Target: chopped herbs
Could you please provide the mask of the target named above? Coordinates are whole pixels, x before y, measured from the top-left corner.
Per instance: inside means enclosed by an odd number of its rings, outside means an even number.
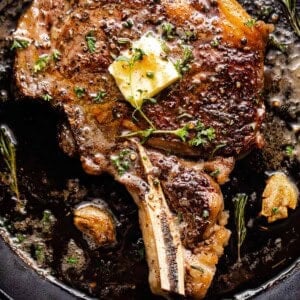
[[[289,145],[285,148],[285,152],[287,156],[292,157],[294,154],[294,147],[290,145]]]
[[[44,246],[39,244],[35,244],[34,247],[34,257],[38,263],[39,264],[43,264],[45,261],[45,251]]]
[[[275,215],[279,213],[279,208],[277,207],[273,207],[272,210],[272,214]]]
[[[155,75],[155,73],[153,72],[146,72],[146,76],[151,79],[153,79]]]
[[[111,156],[111,160],[119,175],[121,176],[125,174],[129,169],[131,165],[130,154],[131,156],[132,152],[130,149],[122,149],[119,154]]]
[[[217,39],[215,39],[211,41],[211,46],[214,47],[218,47],[220,45],[220,41]]]
[[[133,27],[134,23],[131,19],[129,19],[122,24],[123,26],[124,27],[129,29]]]
[[[117,57],[116,61],[126,62],[130,68],[130,74],[132,71],[132,69],[134,65],[137,61],[141,61],[146,54],[145,53],[142,49],[138,48],[135,48],[131,51],[133,51],[133,54],[131,58],[129,58],[125,56],[121,56]],[[131,82],[130,83],[131,85]]]
[[[48,223],[50,222],[51,212],[47,210],[46,209],[43,213],[43,215],[42,222],[44,223]]]
[[[77,264],[79,260],[77,259],[79,258],[73,257],[68,257],[66,261],[68,264],[73,265]]]
[[[297,0],[281,0],[282,2],[285,6],[287,10],[291,24],[295,32],[299,37],[300,35],[300,19],[298,15],[297,8]]]
[[[196,35],[194,31],[185,31],[184,33],[185,35],[183,39],[184,39],[184,41],[188,42],[196,39]]]
[[[45,233],[50,233],[51,231],[51,229],[54,223],[53,224],[53,220],[54,222],[52,214],[49,210],[44,210],[42,220],[41,218],[42,232]]]
[[[52,58],[55,62],[60,60],[61,58],[61,53],[56,49],[55,49],[52,54]]]
[[[164,23],[163,23],[161,27],[162,31],[162,35],[165,39],[169,40],[174,38],[174,36],[172,34],[175,28],[171,23],[166,22]]]
[[[133,49],[134,53],[133,55],[130,63],[133,64],[138,61],[140,61],[144,59],[142,58],[146,55],[145,53],[142,49],[138,48],[135,48]]]
[[[91,53],[95,53],[96,49],[96,39],[94,35],[94,32],[92,31],[90,31],[86,36],[85,38],[89,52]]]
[[[251,27],[255,26],[257,20],[255,19],[249,19],[248,21],[244,23],[244,25],[250,28],[253,28]]]
[[[51,59],[55,62],[59,61],[61,58],[61,53],[57,50],[55,49],[52,53],[51,55],[45,54],[44,54],[40,56],[39,57],[35,63],[33,69],[34,73],[38,73],[39,72],[44,71],[50,62]]]
[[[43,95],[42,98],[43,100],[48,102],[52,100],[53,99],[51,95],[47,94]]]
[[[245,207],[247,203],[248,197],[246,194],[238,194],[233,198],[234,210],[234,215],[236,227],[237,235],[237,240],[238,258],[238,262],[241,262],[241,255],[240,253],[241,247],[245,239],[246,235],[245,216],[244,218],[245,212]]]
[[[18,244],[19,242],[20,244],[24,242],[26,238],[26,235],[19,233],[18,232],[15,236],[17,240]]]
[[[262,8],[260,12],[260,15],[265,17],[269,17],[272,12],[273,12],[273,8],[270,6],[266,6],[262,7]]]
[[[220,173],[221,173],[220,169],[216,169],[216,170],[210,173],[210,176],[214,178],[217,178]]]
[[[137,61],[141,61],[146,54],[145,53],[142,49],[138,48],[134,48],[133,50],[133,54],[131,58],[125,57],[127,56],[121,56],[117,57],[116,61],[126,62],[131,69]]]
[[[10,49],[10,50],[19,49],[25,49],[29,46],[30,42],[28,40],[16,39],[13,42],[13,43]]]
[[[193,54],[192,49],[190,46],[186,46],[186,44],[183,48],[183,57],[181,60],[177,60],[174,65],[178,73],[182,75],[190,69],[190,67],[189,65],[193,59]]]
[[[198,146],[205,145],[209,142],[215,139],[215,137],[216,137],[214,128],[210,127],[209,128],[205,128],[204,124],[199,121],[198,121],[196,126],[195,129],[197,132],[196,137],[195,137],[188,143],[192,146]]]
[[[85,95],[86,91],[85,88],[76,86],[74,89],[75,95],[76,93],[77,98],[81,98]]]
[[[34,66],[34,73],[37,73],[43,71],[47,66],[50,60],[50,58],[48,54],[44,54],[42,55],[41,55],[35,63]]]
[[[25,203],[21,202],[17,176],[16,153],[16,141],[14,137],[10,131],[6,126],[2,125],[0,128],[0,153],[2,156],[5,164],[9,172],[9,186],[11,191],[15,196],[17,202],[16,211],[23,213],[24,211],[24,204]]]
[[[117,44],[127,44],[131,43],[131,40],[128,38],[118,38],[117,42],[119,43]]]
[[[93,102],[98,103],[100,103],[104,101],[102,100],[106,97],[107,93],[104,91],[99,91],[93,99]]]
[[[285,54],[287,53],[287,45],[280,43],[274,36],[270,36],[268,42],[269,46],[270,46],[276,49]]]

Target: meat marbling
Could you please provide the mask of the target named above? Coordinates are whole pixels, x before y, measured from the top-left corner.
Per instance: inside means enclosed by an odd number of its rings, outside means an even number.
[[[21,18],[14,38],[30,41],[28,48],[17,50],[15,65],[16,84],[23,95],[39,99],[49,99],[53,105],[63,109],[68,119],[61,134],[63,149],[67,149],[70,154],[79,156],[85,171],[96,175],[106,171],[127,187],[139,208],[140,220],[150,272],[149,279],[152,292],[166,296],[175,293],[203,299],[213,278],[218,260],[230,236],[230,232],[225,227],[227,218],[219,185],[215,181],[222,184],[227,180],[236,158],[263,143],[259,131],[264,115],[264,106],[261,97],[263,86],[263,63],[266,40],[271,27],[259,21],[254,21],[235,0],[125,1],[88,1],[34,0],[31,6]],[[124,133],[147,129],[148,125],[138,113],[132,118],[134,109],[124,98],[107,69],[123,50],[130,48],[130,41],[135,41],[149,31],[160,37],[168,51],[168,56],[174,63],[184,56],[182,43],[192,49],[192,56],[181,79],[164,90],[156,96],[157,103],[144,103],[143,111],[158,130],[173,130],[200,120],[204,127],[214,128],[215,138],[193,147],[173,135],[150,136],[144,145],[137,138],[119,138]],[[86,41],[90,34],[94,48],[91,52]],[[162,30],[163,24],[172,24],[167,33]],[[206,173],[213,173],[213,178]]]

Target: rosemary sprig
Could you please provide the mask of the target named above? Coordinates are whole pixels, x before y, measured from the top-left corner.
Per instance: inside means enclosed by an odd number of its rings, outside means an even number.
[[[249,197],[245,194],[238,194],[233,198],[234,208],[234,214],[236,227],[237,235],[237,239],[238,261],[240,264],[241,260],[241,247],[245,239],[247,230],[246,230],[244,214],[245,214],[245,208],[248,198]]]
[[[299,36],[300,36],[300,19],[297,12],[297,0],[281,0],[281,1],[285,6],[287,10],[291,24],[294,29],[295,33]]]
[[[9,184],[11,192],[14,194],[17,202],[16,210],[19,212],[23,212],[24,208],[24,203],[21,202],[19,189],[17,177],[16,154],[16,141],[14,137],[10,131],[5,125],[1,125],[0,130],[0,152],[3,158],[5,164],[9,172],[10,177]]]

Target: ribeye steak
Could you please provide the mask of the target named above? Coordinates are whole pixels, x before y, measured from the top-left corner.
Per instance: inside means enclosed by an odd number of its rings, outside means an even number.
[[[197,298],[204,297],[215,273],[216,265],[231,234],[225,227],[227,216],[223,209],[223,199],[218,183],[224,183],[233,167],[235,159],[263,142],[259,132],[264,115],[264,106],[261,97],[263,86],[263,65],[265,45],[270,26],[251,18],[235,0],[165,0],[157,1],[135,0],[130,1],[78,0],[34,0],[32,5],[21,18],[15,36],[15,41],[24,41],[16,52],[15,70],[16,82],[22,94],[33,98],[48,100],[54,105],[63,109],[68,119],[60,135],[62,148],[70,154],[79,156],[85,171],[96,175],[107,171],[127,187],[139,208],[140,220],[150,272],[149,280],[152,291],[157,294],[166,295],[176,293]],[[151,84],[158,78],[162,78],[153,88],[158,90],[153,96],[150,91],[136,88],[140,83],[131,79],[140,74],[144,70],[139,81]],[[119,84],[124,72],[128,74],[128,87],[135,91],[131,96],[125,95]],[[168,66],[171,73],[177,71],[172,82],[163,87],[164,80],[171,79],[163,75],[166,67],[152,71],[154,66]],[[147,95],[142,99],[142,105],[132,105],[138,92]],[[152,59],[147,47],[160,54]],[[119,65],[120,71],[111,72],[113,66]]]

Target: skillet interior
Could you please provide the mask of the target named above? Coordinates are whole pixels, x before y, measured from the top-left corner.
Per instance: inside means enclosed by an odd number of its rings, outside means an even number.
[[[154,299],[149,290],[147,283],[147,268],[143,255],[143,245],[137,221],[137,212],[134,204],[124,188],[107,176],[91,177],[83,173],[77,160],[68,158],[58,149],[56,136],[57,126],[62,116],[46,103],[37,103],[29,100],[13,101],[19,97],[13,87],[12,61],[13,53],[9,52],[10,41],[6,38],[14,27],[18,16],[30,1],[5,1],[0,4],[0,14],[2,18],[0,30],[1,45],[0,90],[1,95],[0,112],[0,122],[8,125],[16,135],[18,142],[18,172],[21,190],[28,202],[28,215],[34,221],[26,220],[13,212],[13,205],[5,185],[0,184],[0,209],[2,222],[11,234],[20,238],[20,234],[27,237],[19,244],[37,261],[37,266],[43,268],[50,267],[52,275],[75,288],[102,298],[120,298],[124,297],[132,299]],[[238,162],[230,183],[223,187],[227,209],[231,209],[231,198],[238,192],[244,192],[251,195],[246,217],[254,226],[248,230],[248,235],[243,248],[244,258],[242,267],[236,266],[236,241],[232,239],[220,263],[209,297],[214,300],[222,295],[228,297],[239,291],[256,288],[292,264],[299,256],[300,236],[300,211],[293,212],[288,220],[269,227],[268,231],[261,230],[261,225],[266,225],[256,218],[260,208],[260,197],[267,177],[265,172],[277,169],[287,169],[299,188],[300,178],[300,165],[297,159],[291,159],[282,154],[287,143],[285,136],[290,123],[299,121],[299,107],[287,106],[283,109],[275,109],[267,102],[269,114],[265,125],[265,129],[268,145],[263,151],[254,151],[246,158]],[[119,243],[116,249],[107,249],[99,251],[90,251],[79,233],[73,226],[70,212],[75,204],[91,198],[100,198],[109,203],[120,222],[118,230]],[[278,33],[286,42],[293,43],[294,37],[280,30],[285,27],[291,33],[280,6],[266,0],[260,2],[273,9],[271,14],[262,15],[263,7],[259,8],[250,1],[242,1],[252,14],[269,21],[276,13],[281,16]],[[79,259],[83,260],[88,267],[84,270],[77,265],[66,263],[70,246],[81,252]],[[57,221],[53,227],[53,231],[45,232],[41,223],[45,209],[49,209]],[[44,261],[38,257],[37,245],[45,246]],[[270,84],[267,90],[271,96],[274,92]],[[234,228],[232,217],[229,226]],[[76,245],[70,243],[71,238]],[[284,58],[279,54],[278,59]],[[272,98],[267,95],[266,100]]]

